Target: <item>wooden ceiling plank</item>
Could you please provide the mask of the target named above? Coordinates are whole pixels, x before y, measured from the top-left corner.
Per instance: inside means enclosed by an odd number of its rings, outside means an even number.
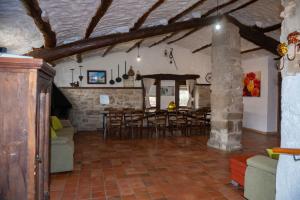
[[[179,13],[173,17],[168,20],[169,25],[171,23],[177,22],[176,21],[190,12],[199,6],[200,6],[205,2],[208,0],[200,0],[198,1],[191,6],[186,9],[183,11]]]
[[[150,45],[149,48],[150,48],[159,44],[167,40],[175,35],[179,33],[180,32],[175,32],[171,33],[171,34],[166,36],[160,40]]]
[[[241,50],[241,54],[245,54],[250,52],[257,51],[263,49],[262,47],[259,47],[250,49],[242,51]]]
[[[193,54],[201,51],[207,48],[212,46],[211,42],[210,44],[205,45],[199,48],[194,50],[195,51],[192,51]]]
[[[130,31],[134,31],[140,28],[146,20],[151,13],[152,12],[166,1],[164,0],[158,0],[150,9],[141,16],[130,30]]]
[[[137,42],[131,47],[125,52],[128,53],[134,49],[135,48],[141,45],[144,40],[143,38],[142,40],[141,40]]]
[[[104,57],[115,47],[115,43],[114,45],[109,46],[105,51],[102,56],[103,57]]]
[[[41,32],[44,38],[44,47],[47,48],[52,48],[56,46],[56,42],[57,42],[55,33],[52,29],[50,23],[43,20],[42,17],[42,11],[39,5],[38,0],[22,0],[22,2],[26,9],[29,16],[30,16],[33,18],[34,22],[38,28]]]
[[[91,20],[86,30],[85,37],[86,39],[89,38],[93,31],[96,26],[100,20],[105,14],[112,3],[113,0],[101,0],[101,4],[98,8],[95,14]]]

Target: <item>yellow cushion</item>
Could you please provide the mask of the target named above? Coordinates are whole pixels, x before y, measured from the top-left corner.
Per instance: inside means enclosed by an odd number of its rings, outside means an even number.
[[[51,118],[52,126],[55,131],[58,130],[62,129],[63,127],[63,126],[60,121],[56,116],[51,116]]]
[[[57,135],[54,129],[51,127],[51,139],[56,139],[57,137]]]
[[[266,149],[267,152],[269,157],[273,159],[279,160],[277,159],[279,159],[279,155],[281,154],[275,153],[274,153],[272,149]]]

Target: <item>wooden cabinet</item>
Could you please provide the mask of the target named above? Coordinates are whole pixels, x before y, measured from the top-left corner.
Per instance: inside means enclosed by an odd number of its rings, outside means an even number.
[[[36,199],[40,200],[49,199],[49,123],[51,92],[52,83],[55,72],[51,67],[39,59],[23,58],[8,58],[0,57],[0,200],[31,200]]]

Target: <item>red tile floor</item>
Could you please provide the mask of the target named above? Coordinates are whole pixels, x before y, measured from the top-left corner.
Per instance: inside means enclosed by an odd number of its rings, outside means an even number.
[[[234,154],[253,152],[263,154],[265,148],[279,145],[279,138],[274,136],[267,136],[247,131],[244,132],[242,142],[244,147],[242,151],[231,153],[227,153],[206,147],[207,136],[175,137],[171,137],[155,139],[144,139],[126,140],[110,139],[104,142],[99,133],[80,133],[75,136],[75,168],[73,172],[61,173],[51,175],[51,200],[79,200],[83,199],[104,200],[237,200],[244,199],[242,190],[234,187],[230,184],[229,171],[229,157]]]

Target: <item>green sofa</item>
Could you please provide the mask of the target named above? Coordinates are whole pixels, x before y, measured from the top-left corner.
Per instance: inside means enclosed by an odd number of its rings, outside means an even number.
[[[51,139],[51,153],[50,172],[52,173],[61,172],[72,171],[73,169],[74,157],[73,159],[74,151],[74,142],[73,138],[74,134],[76,131],[69,121],[67,120],[61,120],[63,127],[62,129],[56,131],[57,138],[53,139]]]
[[[247,160],[247,165],[245,177],[244,196],[246,198],[249,200],[275,200],[276,188],[276,176],[277,160],[269,158],[270,157],[259,155],[252,157]]]

